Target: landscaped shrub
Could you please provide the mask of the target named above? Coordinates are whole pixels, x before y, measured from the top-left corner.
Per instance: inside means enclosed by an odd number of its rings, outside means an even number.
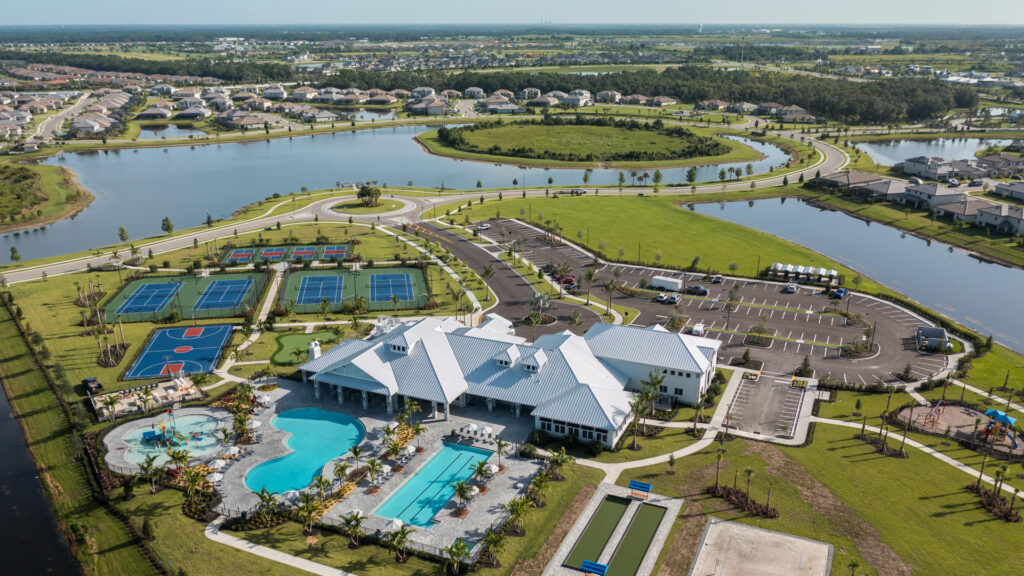
[[[540,457],[536,446],[530,443],[525,443],[520,446],[519,451],[519,455],[525,458],[534,459]]]

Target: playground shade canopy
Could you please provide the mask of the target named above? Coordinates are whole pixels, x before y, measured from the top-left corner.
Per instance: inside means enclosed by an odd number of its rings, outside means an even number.
[[[1005,412],[997,409],[987,409],[985,415],[993,419],[994,421],[1012,426],[1015,425],[1016,419],[1010,416]]]

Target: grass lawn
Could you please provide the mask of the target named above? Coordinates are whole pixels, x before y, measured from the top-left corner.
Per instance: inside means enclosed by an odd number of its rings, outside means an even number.
[[[665,428],[655,436],[646,437],[638,435],[637,440],[638,450],[632,450],[632,434],[629,430],[623,437],[621,448],[617,451],[606,450],[597,456],[593,456],[585,445],[578,445],[566,451],[571,455],[577,458],[587,459],[603,463],[619,463],[640,460],[676,451],[698,441],[689,434],[689,428],[674,428]],[[557,440],[553,440],[541,448],[553,451],[557,450],[563,445]]]
[[[412,557],[406,565],[397,565],[391,552],[381,547],[367,544],[356,550],[349,549],[347,537],[327,532],[321,533],[319,542],[312,548],[308,548],[300,526],[294,523],[287,523],[276,528],[239,534],[250,541],[363,576],[407,576],[411,574],[437,574],[440,569],[439,564]],[[552,482],[547,496],[547,507],[530,510],[524,518],[525,537],[506,538],[506,545],[499,557],[501,568],[486,568],[480,572],[489,576],[506,576],[510,574],[539,573],[547,563],[549,555],[538,557],[542,548],[554,551],[561,542],[555,542],[553,547],[545,545],[576,496],[585,486],[598,484],[603,477],[603,471],[579,465],[571,465],[564,468],[562,473],[566,480],[562,482]],[[531,569],[524,571],[524,565],[536,565],[536,572]]]
[[[1017,353],[1003,346],[995,344],[990,351],[980,358],[973,361],[970,371],[964,381],[969,384],[983,390],[987,390],[992,387],[1002,387],[1008,373],[1010,376],[1010,386],[1013,387],[1021,382],[1021,378],[1024,374],[1024,357]],[[1005,393],[997,393],[1001,396],[1005,397]]]
[[[308,360],[308,347],[310,342],[318,339],[321,343],[321,350],[325,351],[337,344],[338,338],[332,331],[321,331],[308,334],[304,333],[297,333],[281,335],[276,338],[278,348],[271,358],[272,363],[278,365],[296,365]],[[295,350],[300,350],[301,354],[295,355]]]
[[[473,160],[550,167],[593,165],[605,165],[615,167],[670,167],[759,160],[762,156],[753,149],[738,142],[722,139],[716,139],[730,148],[727,153],[713,156],[642,161],[622,161],[612,159],[611,154],[625,150],[640,152],[661,152],[667,149],[684,149],[690,141],[647,130],[627,130],[615,127],[595,126],[546,126],[509,123],[499,127],[463,132],[466,141],[482,150],[497,146],[504,149],[531,148],[539,155],[545,152],[560,153],[571,150],[582,156],[592,153],[594,160],[573,161],[528,157],[505,156],[459,150],[441,143],[435,131],[426,132],[415,137],[430,153]],[[721,130],[705,128],[687,127],[698,136],[712,136]]]
[[[155,573],[133,542],[124,527],[93,500],[83,468],[76,460],[79,449],[72,440],[73,432],[67,425],[52,393],[38,373],[13,322],[5,310],[0,307],[0,344],[5,352],[0,374],[14,414],[20,419],[25,435],[25,440],[36,463],[43,488],[53,505],[61,526],[79,524],[87,536],[86,542],[79,548],[77,557],[92,573],[115,576],[135,576]]]
[[[394,211],[403,207],[405,203],[397,200],[383,199],[378,206],[366,206],[361,202],[356,200],[340,203],[333,206],[333,210],[348,214],[374,214]]]
[[[262,558],[209,540],[204,535],[205,524],[190,519],[182,513],[183,494],[175,490],[166,490],[154,495],[149,494],[148,486],[140,483],[135,490],[136,497],[129,501],[121,501],[119,492],[113,496],[117,506],[129,516],[136,528],[141,529],[144,519],[148,518],[152,525],[155,537],[151,544],[159,557],[176,573],[181,569],[191,576],[221,576],[228,566],[243,567],[246,573],[274,576],[294,575],[295,570],[287,565]]]
[[[891,410],[908,403],[913,400],[910,395],[902,391],[893,392],[891,404],[887,393],[874,393],[851,391],[837,391],[834,402],[820,402],[818,416],[825,418],[861,423],[866,415],[868,426],[879,426],[881,419],[881,415],[889,404]],[[859,399],[861,406],[859,410],[855,407]],[[853,412],[859,412],[861,416],[854,416]]]

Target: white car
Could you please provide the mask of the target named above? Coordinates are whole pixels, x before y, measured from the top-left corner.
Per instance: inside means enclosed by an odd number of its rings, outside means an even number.
[[[668,295],[664,293],[660,293],[653,299],[657,302],[664,302],[668,299]]]
[[[491,225],[488,223],[482,223],[477,226],[477,230],[483,231],[491,229]]]

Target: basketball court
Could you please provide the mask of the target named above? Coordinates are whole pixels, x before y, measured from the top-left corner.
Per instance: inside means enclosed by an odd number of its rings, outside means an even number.
[[[122,314],[146,312],[160,312],[167,306],[181,287],[182,282],[168,282],[164,283],[149,283],[138,286],[132,294],[116,309],[116,314]]]
[[[170,378],[180,373],[191,374],[212,372],[232,332],[233,325],[211,325],[207,326],[160,329],[156,330],[144,349],[123,378],[127,379]]]

